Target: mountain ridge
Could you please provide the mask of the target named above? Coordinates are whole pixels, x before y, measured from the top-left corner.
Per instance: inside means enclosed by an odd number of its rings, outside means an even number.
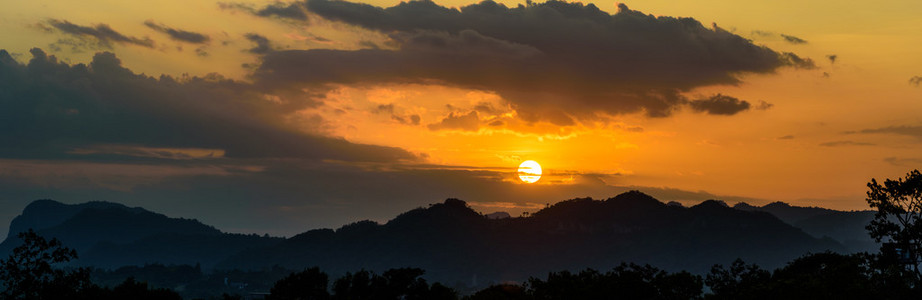
[[[730,207],[720,200],[709,200],[690,207],[664,203],[639,191],[631,191],[602,200],[575,198],[558,202],[528,216],[492,218],[469,207],[464,200],[452,199],[407,211],[382,224],[368,220],[351,223],[336,229],[312,229],[286,239],[227,233],[192,219],[172,218],[137,207],[133,208],[111,202],[93,202],[69,205],[51,200],[38,200],[28,205],[14,221],[17,227],[34,226],[40,234],[57,237],[81,254],[80,264],[109,268],[150,263],[200,264],[205,268],[236,269],[257,269],[280,265],[292,268],[320,266],[332,273],[362,269],[377,270],[404,267],[422,267],[435,279],[451,282],[478,276],[483,280],[520,280],[549,271],[590,267],[605,269],[624,261],[653,264],[667,269],[705,272],[715,263],[727,264],[738,256],[769,268],[809,252],[852,252],[854,241],[833,239],[833,235],[817,235],[783,220],[769,211],[743,203]],[[798,221],[814,228],[831,227],[826,222],[835,221],[828,232],[834,232],[838,225],[857,222],[848,212],[811,210],[826,213],[809,215]],[[0,250],[10,248],[12,237],[0,243]],[[800,209],[796,207],[772,205],[772,209]],[[848,234],[862,224],[848,227]]]
[[[667,269],[706,272],[714,263],[728,263],[739,256],[768,267],[778,265],[808,252],[845,251],[844,246],[833,240],[815,238],[765,212],[736,210],[718,201],[710,201],[688,208],[668,205],[640,192],[633,191],[604,200],[577,198],[559,202],[525,217],[490,219],[467,206],[463,201],[455,199],[406,212],[383,224],[370,221],[361,221],[335,229],[316,229],[297,235],[274,246],[242,252],[218,264],[219,268],[259,269],[278,264],[294,268],[318,266],[333,273],[363,268],[374,270],[410,266],[424,268],[434,279],[450,282],[476,276],[485,280],[519,280],[551,270],[592,268],[605,269],[624,261],[653,264]]]

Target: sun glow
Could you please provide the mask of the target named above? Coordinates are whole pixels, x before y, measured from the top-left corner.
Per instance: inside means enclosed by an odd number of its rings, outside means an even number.
[[[518,175],[521,180],[526,183],[532,183],[536,182],[541,178],[542,172],[541,166],[536,162],[532,160],[528,160],[521,163],[518,169]]]

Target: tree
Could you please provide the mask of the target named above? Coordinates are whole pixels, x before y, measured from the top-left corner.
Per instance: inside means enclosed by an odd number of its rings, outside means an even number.
[[[913,170],[907,174],[905,178],[888,179],[881,185],[874,178],[868,184],[867,201],[871,208],[877,209],[875,216],[867,228],[871,237],[878,242],[887,241],[881,249],[884,256],[893,256],[896,263],[911,266],[912,271],[909,271],[917,282],[922,279],[922,274],[919,269],[919,254],[922,254],[922,215],[922,173],[918,170]]]
[[[0,299],[63,299],[76,298],[80,292],[92,286],[89,277],[89,269],[81,268],[65,270],[54,266],[78,258],[75,250],[64,247],[60,241],[56,239],[46,240],[31,229],[25,232],[19,233],[18,237],[23,240],[23,244],[15,248],[8,258],[0,261],[0,281],[4,290],[0,290]]]
[[[331,298],[328,289],[329,280],[327,274],[322,272],[317,266],[297,273],[293,273],[287,277],[277,281],[270,291],[271,295],[267,298],[282,300],[325,300]]]
[[[771,290],[771,273],[754,264],[747,265],[742,259],[736,259],[727,270],[721,265],[714,265],[705,280],[706,285],[710,287],[712,293],[707,295],[706,299],[772,299],[769,295]]]

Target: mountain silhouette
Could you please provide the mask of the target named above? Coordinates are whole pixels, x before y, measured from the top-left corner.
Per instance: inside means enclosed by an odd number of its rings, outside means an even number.
[[[158,262],[163,263],[212,265],[223,258],[247,248],[265,246],[278,242],[280,238],[273,238],[223,233],[217,229],[193,219],[172,218],[140,208],[131,208],[120,204],[107,202],[93,202],[71,205],[49,200],[37,200],[30,204],[11,223],[7,239],[0,243],[0,255],[5,256],[20,243],[17,233],[31,228],[44,237],[60,239],[67,247],[77,250],[81,257],[77,264],[101,267],[114,267]]]
[[[474,278],[484,281],[522,280],[552,271],[589,268],[608,269],[622,262],[648,263],[669,270],[687,270],[697,273],[707,272],[713,264],[730,262],[739,257],[766,267],[777,267],[808,252],[843,251],[845,247],[834,240],[815,238],[765,212],[733,209],[720,201],[707,201],[689,208],[665,204],[641,192],[631,191],[603,201],[581,198],[563,201],[534,213],[529,217],[490,219],[469,208],[464,201],[454,199],[404,213],[384,224],[367,221],[357,222],[335,230],[327,229],[311,230],[269,247],[245,251],[220,263],[219,268],[261,269],[276,264],[291,268],[317,266],[334,274],[360,269],[382,270],[410,266],[426,269],[428,277],[444,282],[470,282]]]
[[[873,241],[865,228],[874,217],[874,211],[840,211],[817,207],[800,207],[781,202],[776,202],[760,207],[741,202],[733,207],[740,210],[767,212],[817,238],[828,237],[836,240],[843,244],[849,252],[877,251],[881,245]]]
[[[639,191],[630,191],[605,200],[578,198],[560,202],[523,217],[496,217],[478,213],[461,200],[453,199],[408,211],[383,224],[371,221],[359,221],[339,228],[310,230],[287,239],[225,233],[192,219],[172,218],[142,209],[103,201],[71,205],[39,199],[28,206],[11,223],[11,234],[0,246],[0,256],[19,243],[15,233],[32,227],[43,236],[57,238],[80,253],[78,264],[107,268],[151,263],[174,264],[200,264],[204,268],[258,270],[278,266],[294,269],[317,266],[335,276],[362,269],[380,272],[391,268],[414,267],[425,269],[432,280],[465,285],[513,280],[518,281],[560,270],[609,269],[623,262],[648,263],[670,271],[687,270],[698,274],[706,273],[713,264],[727,264],[738,258],[769,268],[775,268],[808,252],[849,251],[848,240],[835,241],[836,237],[846,237],[864,224],[864,215],[816,208],[803,209],[775,204],[765,209],[740,204],[730,208],[723,201],[711,200],[689,207],[664,203]],[[809,233],[795,226],[811,228]]]

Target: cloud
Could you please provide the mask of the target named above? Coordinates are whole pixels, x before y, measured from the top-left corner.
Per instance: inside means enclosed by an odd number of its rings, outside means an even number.
[[[3,96],[0,103],[0,158],[65,159],[105,160],[114,157],[134,156],[152,159],[152,150],[162,157],[172,151],[174,156],[181,153],[194,153],[183,149],[214,149],[222,152],[225,159],[291,158],[314,160],[371,161],[415,160],[414,155],[397,148],[355,144],[342,139],[309,134],[280,120],[298,110],[318,105],[315,101],[291,97],[279,102],[266,101],[266,92],[246,83],[224,79],[218,75],[177,79],[167,76],[155,78],[137,74],[123,67],[115,55],[107,52],[97,53],[90,64],[67,65],[37,49],[32,49],[32,58],[26,66],[14,61],[6,51],[0,50],[0,86]],[[130,149],[145,155],[131,155]]]
[[[784,136],[779,137],[776,139],[781,140],[790,140],[796,138],[792,135],[786,135]]]
[[[881,133],[890,134],[902,135],[907,136],[914,137],[922,140],[922,126],[910,126],[905,125],[901,126],[892,126],[880,128],[869,129],[865,129],[858,132],[858,133],[871,134]],[[847,132],[850,133],[856,133],[854,132]]]
[[[922,76],[914,76],[910,78],[909,81],[910,84],[918,87],[921,83],[922,85]]]
[[[416,114],[404,116],[395,113],[395,105],[391,103],[391,104],[382,105],[378,105],[373,111],[374,113],[390,115],[391,119],[396,121],[402,124],[409,125],[419,125],[421,121],[421,117]]]
[[[793,53],[787,52],[783,52],[785,53],[781,53],[780,58],[787,65],[794,66],[792,67],[803,69],[815,69],[816,67],[815,63],[809,58],[802,58]]]
[[[455,9],[444,7],[428,1],[410,1],[386,8],[342,1],[310,0],[304,4],[312,13],[327,19],[343,22],[387,34],[395,48],[389,49],[334,50],[324,49],[276,51],[266,54],[253,77],[260,83],[279,86],[320,86],[343,84],[434,83],[495,92],[508,102],[521,118],[529,122],[544,121],[559,125],[573,125],[577,120],[595,119],[599,116],[641,112],[658,117],[667,116],[688,101],[682,93],[701,86],[740,83],[739,75],[747,73],[770,73],[783,66],[813,68],[812,61],[790,53],[779,53],[715,26],[707,28],[692,18],[654,17],[619,5],[619,12],[611,15],[590,4],[558,2],[554,1],[510,8],[498,3],[487,1]]]
[[[775,106],[774,105],[774,104],[764,101],[759,100],[759,105],[756,106],[755,109],[760,110],[767,110]]]
[[[707,113],[713,115],[733,115],[746,110],[750,109],[750,103],[744,100],[740,100],[734,97],[718,94],[717,94],[708,98],[690,101],[689,105],[694,111]]]
[[[426,125],[431,130],[450,130],[473,131],[478,131],[480,126],[480,120],[477,111],[472,111],[466,114],[456,114],[452,112],[447,116],[437,123]]]
[[[922,158],[904,158],[890,157],[886,157],[888,158],[884,158],[884,161],[894,166],[917,166],[921,164],[922,164]]]
[[[804,44],[808,43],[807,41],[798,37],[790,35],[784,34],[777,34],[773,32],[767,31],[757,30],[753,30],[750,35],[757,38],[767,38],[774,39],[779,37],[784,41],[793,44]]]
[[[248,49],[247,51],[254,54],[264,54],[268,53],[272,51],[271,43],[269,39],[262,35],[254,33],[248,33],[244,35],[246,39],[254,43],[255,47]]]
[[[285,3],[277,2],[268,5],[258,10],[247,4],[239,3],[217,3],[221,9],[234,10],[239,10],[244,11],[253,15],[264,17],[275,17],[283,19],[288,19],[298,21],[308,21],[308,16],[302,4],[297,2],[293,3]]]
[[[150,48],[154,48],[154,41],[148,38],[140,38],[124,35],[116,31],[106,24],[98,24],[94,26],[83,26],[71,23],[66,20],[51,19],[47,21],[48,25],[63,33],[74,36],[83,40],[92,39],[98,48],[112,49],[112,44],[135,45]]]
[[[834,64],[836,61],[838,57],[838,55],[832,54],[828,55],[826,55],[826,58],[831,62],[829,63]]]
[[[807,41],[802,39],[795,36],[788,35],[784,34],[780,34],[781,37],[786,41],[792,44],[805,44],[808,42]]]
[[[206,43],[210,40],[209,36],[199,33],[178,29],[168,27],[162,24],[158,24],[151,20],[144,21],[144,25],[154,30],[168,35],[171,39],[184,42],[196,44],[202,44]]]
[[[854,146],[873,146],[876,144],[864,142],[860,142],[845,140],[841,141],[835,141],[820,143],[819,146],[828,147]]]

